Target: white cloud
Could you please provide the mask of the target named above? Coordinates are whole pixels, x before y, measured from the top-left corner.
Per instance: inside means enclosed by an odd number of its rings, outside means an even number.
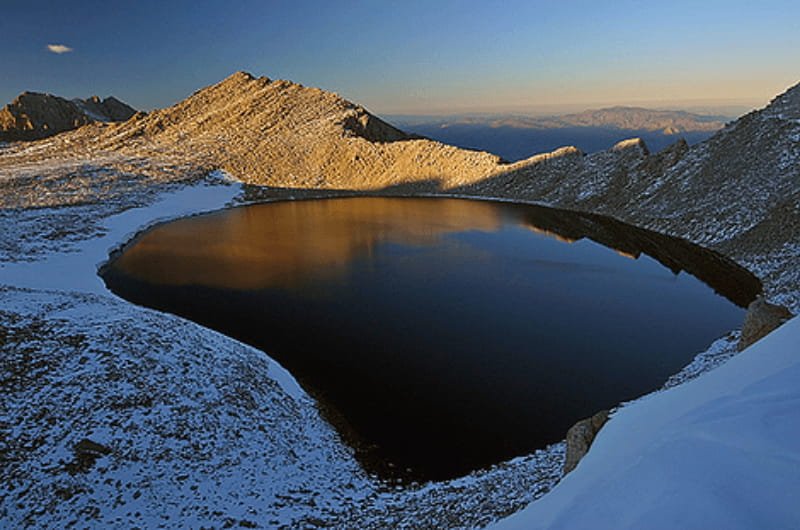
[[[72,52],[74,48],[71,48],[63,44],[48,44],[47,49],[51,52],[57,54],[62,54]]]

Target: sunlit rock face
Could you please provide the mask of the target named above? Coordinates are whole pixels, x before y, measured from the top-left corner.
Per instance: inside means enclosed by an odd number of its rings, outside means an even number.
[[[263,349],[291,371],[307,389],[368,469],[387,477],[428,480],[454,477],[559,442],[574,422],[658,388],[716,338],[741,324],[744,308],[761,289],[758,280],[727,259],[681,240],[634,228],[608,218],[528,205],[452,199],[410,199],[368,197],[259,204],[166,223],[138,237],[101,271],[108,287],[133,302],[179,314]]]

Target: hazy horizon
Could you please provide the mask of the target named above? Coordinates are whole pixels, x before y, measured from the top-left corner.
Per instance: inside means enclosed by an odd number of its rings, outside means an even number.
[[[478,118],[511,117],[517,116],[522,117],[539,118],[556,117],[574,113],[613,108],[642,108],[648,110],[686,112],[702,116],[723,117],[727,119],[734,119],[749,111],[767,105],[754,102],[750,104],[744,103],[738,104],[724,103],[701,105],[693,101],[668,103],[660,102],[634,102],[630,104],[618,103],[596,103],[524,107],[516,109],[505,109],[497,111],[487,110],[473,110],[469,109],[460,111],[454,109],[438,112],[434,109],[424,113],[404,112],[380,112],[380,116],[386,118],[420,118],[428,119],[465,118],[474,117]]]
[[[708,1],[699,6],[688,2],[644,6],[633,1],[604,5],[588,2],[511,2],[498,6],[477,2],[405,2],[397,4],[293,2],[288,4],[245,1],[233,3],[209,2],[38,2],[4,1],[4,19],[15,22],[5,29],[6,41],[0,52],[4,75],[0,82],[0,102],[5,103],[24,90],[47,92],[67,97],[115,96],[142,110],[168,106],[238,70],[334,91],[380,115],[488,113],[556,114],[618,105],[676,109],[757,108],[800,80],[800,5],[786,1],[763,3]]]

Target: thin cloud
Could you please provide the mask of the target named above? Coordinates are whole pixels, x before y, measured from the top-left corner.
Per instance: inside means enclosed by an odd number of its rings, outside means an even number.
[[[74,49],[63,44],[48,44],[47,49],[51,52],[57,54],[62,54],[72,52]]]

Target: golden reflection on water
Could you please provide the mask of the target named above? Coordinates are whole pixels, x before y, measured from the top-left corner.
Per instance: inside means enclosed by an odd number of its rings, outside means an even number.
[[[564,243],[570,244],[575,243],[579,239],[566,236],[559,233],[530,224],[529,223],[526,227],[533,232],[540,235],[553,238]]]
[[[220,288],[249,289],[298,285],[312,278],[329,277],[344,273],[351,261],[360,256],[370,255],[377,244],[388,242],[410,245],[427,245],[435,243],[445,234],[470,230],[497,231],[502,225],[501,209],[490,203],[460,200],[449,200],[369,198],[364,199],[334,199],[322,201],[289,201],[239,208],[169,223],[147,232],[118,258],[113,266],[130,276],[150,283],[166,285],[202,285]]]

